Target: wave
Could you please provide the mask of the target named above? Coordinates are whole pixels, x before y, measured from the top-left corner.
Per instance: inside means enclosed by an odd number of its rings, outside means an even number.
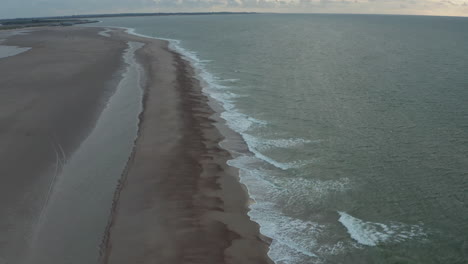
[[[315,142],[310,140],[300,138],[274,139],[269,139],[256,137],[245,133],[243,135],[244,140],[247,142],[250,151],[253,153],[259,158],[282,170],[286,170],[294,168],[299,168],[312,162],[307,160],[297,160],[289,162],[282,162],[275,160],[275,159],[264,154],[261,152],[274,148],[295,148],[304,146],[306,144],[310,144]]]
[[[265,155],[256,149],[252,147],[248,143],[248,146],[249,150],[262,160],[265,161],[273,166],[282,170],[286,170],[295,168],[299,168],[307,164],[309,162],[305,161],[301,161],[285,162],[280,162],[270,157]]]
[[[423,228],[417,225],[407,225],[402,223],[394,222],[387,224],[372,222],[367,222],[352,216],[344,212],[338,212],[340,216],[339,221],[346,228],[352,239],[365,246],[376,246],[380,244],[391,242],[402,242],[409,239],[426,236],[425,235]]]
[[[271,182],[267,176],[268,172],[262,170],[246,168],[256,164],[254,158],[240,157],[231,161],[229,165],[234,165],[243,168],[240,173],[241,181],[247,188],[251,197],[255,200],[255,204],[250,205],[249,217],[260,225],[260,229],[261,233],[269,237],[273,238],[270,248],[269,256],[277,263],[296,263],[299,259],[310,258],[316,259],[317,255],[313,251],[316,246],[315,238],[322,228],[320,225],[311,221],[296,219],[282,214],[276,203],[277,200],[281,199],[281,195],[285,193],[286,189]]]
[[[223,82],[236,83],[241,80],[238,79],[223,79],[218,81]]]
[[[276,203],[282,200],[294,200],[303,199],[305,193],[315,190],[320,195],[330,191],[344,190],[347,184],[346,180],[343,182],[323,181],[298,178],[281,180],[281,177],[271,177],[275,173],[281,173],[286,170],[303,166],[312,161],[298,161],[284,162],[276,160],[260,152],[272,148],[297,148],[307,144],[312,144],[320,142],[299,138],[289,138],[269,139],[252,136],[248,133],[258,128],[264,128],[270,124],[266,121],[241,112],[235,105],[235,100],[246,96],[232,91],[230,85],[237,83],[238,79],[221,80],[210,73],[205,67],[208,61],[200,60],[195,52],[185,49],[179,40],[163,38],[154,38],[168,41],[170,49],[182,55],[195,69],[196,77],[201,83],[205,94],[220,104],[224,110],[220,115],[226,122],[228,127],[242,136],[253,156],[248,154],[239,156],[227,162],[231,166],[238,168],[241,183],[245,185],[249,195],[255,201],[249,205],[250,209],[248,213],[252,220],[258,223],[262,234],[273,239],[268,255],[275,263],[298,263],[319,262],[320,258],[314,251],[320,252],[320,254],[331,254],[340,250],[342,244],[324,244],[318,245],[317,239],[323,230],[324,226],[309,220],[303,220],[284,215]],[[147,36],[136,33],[134,29],[127,29],[127,33],[143,37]],[[290,189],[297,190],[300,195],[296,196],[291,194]],[[266,164],[281,170],[276,172],[271,170]]]
[[[346,180],[342,182],[323,181],[312,179],[296,178],[285,180],[282,173],[277,173],[263,169],[258,169],[258,161],[255,157],[241,156],[230,161],[229,165],[240,168],[240,180],[247,188],[250,196],[255,202],[250,207],[249,215],[251,219],[259,224],[261,233],[274,239],[270,246],[269,256],[276,263],[320,263],[324,256],[339,254],[353,245],[349,242],[337,241],[324,241],[323,237],[331,233],[329,224],[322,224],[311,219],[303,219],[286,215],[282,211],[283,207],[290,208],[289,204],[295,202],[291,200],[303,201],[305,193],[311,192],[318,193],[318,189],[322,193],[346,189]],[[291,193],[293,188],[295,196]]]
[[[251,135],[245,134],[244,137],[245,138],[250,142],[258,149],[265,150],[265,149],[274,148],[292,148],[301,147],[307,144],[317,143],[321,141],[314,141],[301,138],[285,138],[269,139],[257,137]]]

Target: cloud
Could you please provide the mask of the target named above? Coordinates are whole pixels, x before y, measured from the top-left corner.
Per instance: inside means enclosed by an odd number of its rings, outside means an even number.
[[[1,0],[0,18],[35,16],[69,15],[78,14],[132,12],[189,12],[212,11],[245,11],[268,12],[289,12],[312,13],[320,12],[331,13],[367,13],[400,14],[445,15],[451,15],[468,16],[468,0],[82,0],[78,1],[74,0]]]

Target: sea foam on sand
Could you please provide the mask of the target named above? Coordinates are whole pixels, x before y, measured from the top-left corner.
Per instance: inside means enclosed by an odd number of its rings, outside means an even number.
[[[27,51],[31,49],[31,48],[26,47],[22,47],[10,46],[0,45],[0,59],[12,56],[14,56]]]

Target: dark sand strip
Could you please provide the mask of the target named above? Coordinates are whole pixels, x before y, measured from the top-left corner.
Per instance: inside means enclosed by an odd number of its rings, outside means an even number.
[[[55,177],[59,172],[63,163],[79,145],[92,129],[109,96],[113,93],[117,82],[112,81],[121,66],[121,55],[126,46],[125,42],[97,36],[98,29],[88,28],[54,28],[52,29],[35,29],[29,34],[10,37],[1,44],[18,46],[33,47],[29,51],[10,57],[0,59],[0,250],[0,263],[23,263],[28,254],[28,249],[32,238],[36,232],[38,220],[51,192]],[[51,240],[56,234],[50,233]],[[69,225],[70,230],[75,227]]]
[[[146,44],[136,53],[146,73],[144,112],[140,115],[139,136],[114,199],[114,207],[109,204],[99,210],[112,213],[103,239],[101,263],[271,263],[266,254],[268,246],[259,233],[258,226],[247,217],[247,196],[237,179],[237,171],[225,165],[231,155],[217,145],[222,139],[211,117],[214,113],[209,107],[190,66],[175,53],[168,50],[166,42],[127,35],[119,30],[114,31],[111,38],[96,35],[101,29],[65,28],[34,30],[31,34],[11,37],[4,44],[34,48],[30,51],[0,60],[0,174],[2,181],[0,188],[0,260],[7,263],[51,263],[91,263],[95,252],[82,251],[89,242],[87,236],[80,236],[84,221],[66,215],[55,230],[53,224],[39,232],[37,222],[51,192],[64,191],[51,188],[63,164],[90,133],[105,104],[117,85],[122,53],[128,40]],[[78,200],[71,210],[76,209],[83,215],[94,215],[96,209],[82,211],[84,205]],[[50,244],[40,239],[31,245],[33,235],[40,233],[44,239],[52,239]],[[99,194],[103,186],[92,185],[85,191]],[[32,252],[40,253],[41,260],[29,258]],[[60,245],[65,248],[56,248],[49,245]],[[67,239],[61,243],[54,238]],[[95,222],[85,221],[87,226]]]
[[[44,209],[33,240],[30,252],[30,263],[40,264],[57,263],[77,264],[86,263],[96,263],[99,258],[99,250],[107,223],[116,187],[121,175],[132,152],[137,135],[139,121],[138,117],[142,110],[143,90],[139,80],[142,73],[133,53],[141,47],[142,43],[129,42],[129,48],[125,51],[124,58],[127,66],[122,79],[119,83],[114,93],[109,99],[105,108],[100,115],[93,130],[67,160],[58,176],[47,205]]]
[[[144,111],[140,117],[140,125],[139,136],[116,197],[116,202],[106,238],[104,242],[102,262],[111,264],[126,263],[198,263],[202,264],[239,263],[271,263],[266,254],[268,246],[259,233],[259,226],[250,220],[247,214],[247,195],[238,181],[236,171],[225,164],[230,157],[229,153],[218,146],[222,137],[214,125],[214,121],[210,118],[214,113],[207,104],[207,98],[202,94],[198,81],[193,78],[193,70],[179,55],[168,50],[168,42],[130,36],[121,32],[112,34],[116,38],[130,39],[147,44],[136,54],[146,71],[147,84],[145,92]]]

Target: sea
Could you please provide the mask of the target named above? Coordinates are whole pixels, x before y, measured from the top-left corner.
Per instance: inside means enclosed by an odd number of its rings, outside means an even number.
[[[240,180],[247,187],[251,200],[249,216],[259,224],[261,233],[272,239],[269,255],[276,264],[341,263],[400,263],[442,264],[468,263],[468,18],[416,16],[308,14],[240,14],[236,15],[213,15],[103,18],[99,26],[115,26],[128,28],[132,33],[168,40],[172,49],[182,54],[193,66],[206,94],[222,106],[221,116],[229,128],[240,134],[249,148],[249,153],[237,153],[228,164],[240,169]]]

